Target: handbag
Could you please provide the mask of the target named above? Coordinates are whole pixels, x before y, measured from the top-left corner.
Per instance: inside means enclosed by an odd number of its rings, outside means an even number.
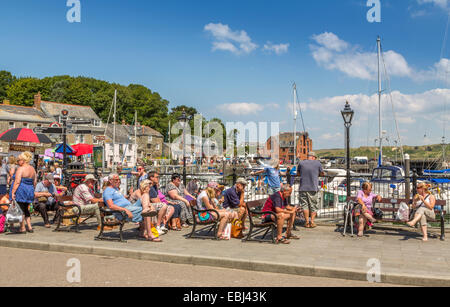
[[[374,208],[373,211],[373,215],[375,219],[379,220],[383,219],[383,211],[379,208]]]
[[[18,204],[16,201],[13,201],[13,203],[11,207],[9,209],[6,215],[6,223],[12,223],[10,224],[17,223],[21,223],[23,219],[23,213]]]
[[[231,229],[231,236],[232,238],[236,238],[238,239],[243,237],[243,230],[242,221],[238,220],[240,219],[236,219],[232,222]]]

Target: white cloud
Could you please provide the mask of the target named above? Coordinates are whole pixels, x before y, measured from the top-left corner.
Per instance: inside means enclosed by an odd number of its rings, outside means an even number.
[[[234,115],[245,115],[256,114],[266,109],[279,109],[280,105],[276,103],[262,104],[243,102],[239,102],[241,103],[232,103],[219,105],[218,108],[221,111],[225,112],[229,112]]]
[[[244,102],[240,103],[236,103],[224,104],[218,106],[219,109],[224,112],[229,112],[233,114],[234,115],[244,115],[255,114],[262,111],[264,107],[265,106],[254,103],[249,103]]]
[[[326,32],[319,35],[315,35],[311,38],[317,43],[310,45],[313,57],[317,64],[329,70],[336,70],[342,72],[350,77],[366,80],[377,80],[378,64],[377,53],[363,51],[358,47],[350,44],[342,40],[336,35],[332,33]],[[434,80],[446,80],[449,85],[450,81],[447,76],[449,63],[449,59],[443,59],[426,70],[417,71],[410,66],[403,55],[391,50],[383,53],[384,62],[389,76],[403,77],[407,77],[420,82]],[[384,71],[384,66],[380,68]]]
[[[290,44],[272,44],[271,42],[267,42],[264,46],[264,51],[271,52],[269,53],[273,52],[277,54],[278,55],[280,55],[284,53],[287,53],[289,48]]]
[[[231,52],[235,54],[248,54],[255,50],[259,46],[252,42],[251,39],[245,31],[232,31],[228,25],[224,25],[220,23],[215,24],[213,23],[208,23],[204,28],[204,30],[212,34],[215,40],[213,43],[213,51],[219,50]]]
[[[341,40],[338,36],[333,33],[327,32],[325,32],[319,35],[313,35],[313,39],[320,45],[324,46],[325,48],[330,50],[339,52],[345,50],[343,49],[347,49],[349,45],[345,41]]]

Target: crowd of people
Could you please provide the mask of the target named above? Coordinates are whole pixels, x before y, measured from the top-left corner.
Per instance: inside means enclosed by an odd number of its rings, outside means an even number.
[[[118,173],[113,173],[106,177],[87,175],[82,183],[75,188],[72,194],[72,203],[81,208],[81,214],[96,216],[98,230],[101,223],[100,207],[105,206],[119,213],[115,213],[115,219],[124,219],[139,226],[139,237],[152,242],[162,242],[161,237],[169,231],[178,231],[191,227],[195,218],[197,222],[217,220],[218,224],[217,237],[222,240],[230,239],[224,233],[228,222],[240,221],[244,229],[248,211],[245,201],[245,193],[248,182],[245,178],[239,178],[233,186],[227,189],[216,182],[210,182],[204,189],[200,189],[197,180],[192,180],[185,188],[179,174],[173,174],[170,181],[162,191],[160,185],[160,174],[155,171],[147,173],[144,166],[139,166],[134,174],[137,178],[137,185],[125,194],[120,192],[120,177]],[[10,203],[19,205],[23,215],[18,233],[33,232],[30,207],[39,213],[43,220],[44,227],[50,228],[61,216],[60,197],[68,194],[68,188],[61,185],[62,170],[57,163],[45,169],[39,165],[35,168],[30,164],[33,158],[32,153],[24,152],[16,158],[11,157],[0,165],[0,214],[4,214],[9,208],[1,205]],[[268,178],[269,186],[269,196],[262,207],[264,223],[275,222],[277,228],[276,239],[278,243],[287,244],[300,238],[292,232],[297,213],[301,211],[305,215],[305,228],[315,228],[318,208],[318,178],[324,175],[324,171],[314,152],[310,152],[307,160],[301,161],[297,167],[297,175],[300,179],[299,206],[293,206],[289,200],[292,193],[292,183],[281,184],[280,177],[279,162],[251,175],[265,174]],[[427,240],[427,219],[434,219],[435,198],[429,191],[427,185],[421,183],[418,187],[419,194],[414,198],[413,206],[417,209],[413,220],[407,224],[412,227],[419,222],[423,233],[423,241]],[[372,205],[374,199],[380,200],[381,196],[373,194],[371,183],[365,182],[357,196],[358,236],[362,237],[366,229],[377,222],[373,214]],[[55,211],[53,221],[49,220],[48,211]],[[202,212],[193,215],[192,205]],[[101,191],[97,191],[98,185],[102,186]],[[283,237],[285,224],[287,229]]]

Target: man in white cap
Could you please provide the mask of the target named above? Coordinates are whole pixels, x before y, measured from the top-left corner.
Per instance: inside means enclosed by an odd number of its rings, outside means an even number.
[[[307,160],[300,161],[297,168],[297,176],[300,176],[300,190],[299,199],[300,205],[303,210],[306,221],[305,228],[313,228],[317,227],[314,222],[317,212],[319,208],[318,197],[319,185],[318,180],[319,176],[324,176],[324,172],[322,166],[320,162],[316,160],[317,155],[313,152],[309,152]],[[311,212],[311,222],[309,218]]]
[[[73,194],[73,200],[74,204],[81,206],[81,215],[88,215],[95,214],[99,227],[101,224],[101,218],[98,203],[103,200],[95,197],[94,190],[96,179],[94,175],[89,174],[85,177],[85,181],[76,188]],[[75,213],[77,210],[77,208],[74,208]]]

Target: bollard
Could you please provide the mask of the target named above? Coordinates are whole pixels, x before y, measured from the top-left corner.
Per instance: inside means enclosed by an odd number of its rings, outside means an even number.
[[[405,154],[405,193],[405,197],[408,201],[409,204],[411,197],[411,189],[410,182],[411,184],[410,171],[410,158],[409,154]]]
[[[413,195],[416,195],[417,193],[417,180],[418,174],[417,176],[417,171],[415,168],[413,171]]]

